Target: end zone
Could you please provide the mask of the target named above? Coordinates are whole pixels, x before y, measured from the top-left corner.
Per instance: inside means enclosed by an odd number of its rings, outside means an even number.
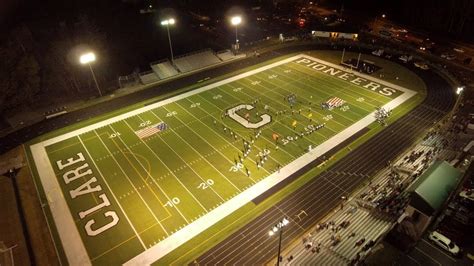
[[[61,189],[60,185],[46,153],[46,147],[53,144],[89,131],[141,113],[184,98],[260,72],[276,66],[291,62],[305,64],[309,67],[366,88],[384,95],[398,90],[402,93],[382,107],[389,109],[394,109],[415,95],[416,92],[361,73],[352,72],[345,68],[304,54],[300,54],[268,65],[203,87],[138,109],[98,123],[35,144],[30,147],[54,220],[57,225],[59,235],[70,264],[90,265],[90,260]],[[127,265],[150,264],[158,260],[192,238],[196,236],[222,219],[232,213],[282,181],[327,152],[334,147],[375,121],[374,111],[303,155],[282,168],[254,185],[168,237],[125,263]],[[250,110],[252,106],[242,104],[227,111],[229,115],[235,115],[234,120],[247,127],[258,128],[270,122],[271,116],[263,114],[259,122],[250,124],[248,120],[241,116],[236,114],[237,108]]]

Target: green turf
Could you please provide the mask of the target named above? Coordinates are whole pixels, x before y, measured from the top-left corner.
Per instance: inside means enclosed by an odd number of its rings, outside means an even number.
[[[47,147],[47,152],[57,176],[61,177],[66,171],[59,169],[54,162],[74,157],[78,152],[82,153],[102,188],[100,192],[75,199],[65,196],[92,262],[96,264],[122,263],[170,235],[275,171],[279,165],[284,166],[303,154],[308,145],[316,146],[360,119],[398,95],[388,97],[298,64],[290,62],[198,94],[193,95],[140,114],[62,141]],[[222,117],[223,111],[239,104],[252,102],[257,99],[256,108],[249,112],[251,121],[257,121],[257,113],[271,113],[273,122],[262,128],[262,135],[255,142],[248,158],[244,159],[243,165],[252,173],[249,177],[244,170],[229,171],[242,154],[243,140],[250,141],[256,131],[247,129],[230,118]],[[102,210],[113,210],[119,215],[120,221],[116,226],[93,238],[87,236],[83,229],[88,219],[80,219],[76,213],[97,205],[100,193],[105,193],[112,204]],[[139,139],[134,131],[165,121],[169,128],[148,138]],[[347,107],[323,111],[318,105],[334,96],[344,99]],[[325,123],[326,127],[296,140],[297,133],[303,132],[308,125],[315,125]],[[262,167],[258,168],[256,162],[265,147],[272,153]],[[296,93],[298,101],[292,109],[283,98],[291,93]],[[71,182],[62,186],[64,196],[79,185]],[[280,137],[277,150],[272,137],[276,132]],[[103,219],[103,213],[97,212],[87,218]],[[285,114],[275,114],[285,109]],[[237,137],[230,135],[231,130]]]
[[[182,265],[187,264],[193,261],[201,254],[212,247],[243,226],[249,221],[286,196],[299,188],[335,163],[350,152],[348,149],[343,149],[336,154],[324,167],[312,169],[293,182],[258,205],[250,203],[225,218],[215,225],[178,248],[160,260],[156,265]],[[367,59],[374,62],[378,65],[384,67],[377,74],[381,72],[385,74],[382,79],[418,92],[419,93],[393,111],[393,114],[387,122],[390,124],[406,114],[422,102],[426,95],[426,88],[424,83],[418,76],[401,65],[376,57],[369,55],[362,55],[361,59]],[[341,51],[307,51],[306,54],[337,64],[340,60],[341,56]],[[375,123],[368,127],[372,130],[349,145],[353,150],[378,133],[383,127]],[[346,52],[346,58],[358,58],[358,53]],[[402,78],[396,79],[397,75]]]

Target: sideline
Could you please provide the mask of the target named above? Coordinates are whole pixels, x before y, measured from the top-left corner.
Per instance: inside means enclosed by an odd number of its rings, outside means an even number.
[[[354,73],[340,66],[303,54],[299,54],[288,58],[217,82],[126,113],[44,141],[33,145],[30,147],[42,185],[49,202],[49,206],[55,222],[61,240],[69,263],[73,265],[90,265],[91,262],[63,195],[59,182],[55,175],[45,149],[48,146],[95,129],[139,114],[176,101],[255,74],[280,65],[288,63],[300,58],[307,58],[337,69],[352,73]],[[357,132],[375,121],[374,111],[337,134],[308,153],[301,156],[282,168],[279,173],[274,173],[208,213],[157,244],[131,259],[124,265],[136,265],[151,264],[202,232],[283,180],[306,165],[322,155]],[[389,109],[394,109],[417,93],[407,89],[361,73],[356,72],[355,75],[404,92],[382,107]]]

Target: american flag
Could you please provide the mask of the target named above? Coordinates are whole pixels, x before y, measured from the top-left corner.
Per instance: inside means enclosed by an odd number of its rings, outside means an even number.
[[[334,97],[325,102],[327,103],[326,104],[331,108],[338,107],[342,106],[345,102],[345,101],[337,97]]]
[[[140,139],[143,139],[151,136],[155,134],[163,131],[167,129],[168,127],[168,125],[166,123],[162,122],[159,123],[140,130],[134,132]]]

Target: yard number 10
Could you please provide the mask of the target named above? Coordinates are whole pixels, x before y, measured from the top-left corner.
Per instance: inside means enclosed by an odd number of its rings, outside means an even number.
[[[164,205],[165,206],[169,207],[173,207],[179,204],[180,202],[180,201],[178,197],[175,197],[167,201]]]

